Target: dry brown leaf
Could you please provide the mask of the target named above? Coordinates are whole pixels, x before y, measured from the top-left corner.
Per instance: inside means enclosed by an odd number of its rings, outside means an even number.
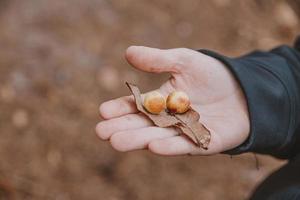
[[[141,95],[140,91],[138,87],[130,83],[126,83],[134,97],[136,105],[138,110],[147,116],[156,126],[161,127],[176,127],[180,129],[184,135],[185,135],[190,139],[198,146],[204,148],[202,149],[207,149],[210,141],[210,132],[203,124],[199,122],[200,116],[198,112],[191,108],[186,112],[182,114],[171,114],[164,110],[158,115],[152,114],[146,111],[146,110],[143,106]]]

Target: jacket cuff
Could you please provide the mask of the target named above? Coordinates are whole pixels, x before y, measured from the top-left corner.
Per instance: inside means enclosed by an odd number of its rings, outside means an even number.
[[[223,153],[234,155],[246,152],[254,152],[274,155],[278,157],[286,157],[281,154],[281,149],[285,143],[289,131],[291,114],[292,107],[290,97],[285,80],[289,78],[289,74],[282,72],[280,68],[280,63],[270,68],[267,63],[261,62],[259,60],[270,60],[267,55],[265,59],[260,59],[266,55],[261,52],[255,52],[239,58],[230,58],[208,50],[199,50],[200,52],[217,59],[226,65],[233,74],[239,83],[245,95],[247,102],[250,120],[250,134],[247,140],[239,146]],[[271,62],[282,62],[284,61],[276,59]]]

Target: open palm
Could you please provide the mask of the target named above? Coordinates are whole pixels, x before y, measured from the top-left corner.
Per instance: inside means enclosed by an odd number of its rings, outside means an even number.
[[[152,152],[163,155],[176,155],[193,154],[208,155],[217,153],[234,148],[244,142],[248,136],[249,132],[249,117],[245,97],[239,85],[235,79],[225,66],[220,62],[213,58],[192,50],[181,48],[177,49],[163,50],[145,47],[132,46],[127,49],[126,53],[126,57],[129,63],[133,66],[144,71],[157,73],[170,72],[171,78],[158,89],[163,95],[167,96],[171,91],[178,90],[184,91],[189,95],[193,108],[201,114],[200,121],[211,131],[211,141],[207,150],[202,149],[194,145],[190,140],[178,134],[176,130],[172,128],[162,128],[154,126],[153,123],[142,114],[137,112],[132,96],[123,97],[102,103],[100,107],[100,114],[105,120],[99,123],[95,129],[99,137],[105,140],[109,139],[112,145],[116,150],[123,151],[128,151],[147,148]]]

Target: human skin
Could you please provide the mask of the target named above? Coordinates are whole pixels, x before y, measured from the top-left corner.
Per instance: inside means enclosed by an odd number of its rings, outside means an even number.
[[[226,66],[216,59],[190,49],[182,48],[164,50],[139,46],[131,46],[126,51],[125,56],[127,60],[132,66],[145,72],[160,73],[168,72],[171,76],[168,81],[164,83],[157,90],[165,96],[171,92],[176,90],[183,91],[189,96],[191,102],[191,106],[201,114],[200,122],[204,124],[211,132],[211,141],[207,150],[198,147],[184,136],[179,134],[174,128],[162,128],[154,126],[153,123],[142,114],[138,113],[132,96],[126,96],[105,102],[100,105],[100,114],[104,120],[98,123],[96,127],[96,132],[99,137],[104,140],[109,140],[113,148],[119,151],[123,152],[141,149],[147,149],[154,153],[162,155],[210,155],[229,150],[243,143],[248,138],[250,126],[248,110],[246,100],[240,86]]]

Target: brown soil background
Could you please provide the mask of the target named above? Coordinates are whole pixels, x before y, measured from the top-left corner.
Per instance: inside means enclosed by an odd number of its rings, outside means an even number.
[[[299,30],[299,18],[296,0],[289,3],[285,1],[223,0],[202,1],[192,0],[154,0],[150,1],[142,0],[63,0],[0,0],[0,7],[0,199],[92,200],[96,199],[115,200],[155,199],[160,200],[204,199],[209,200],[226,199],[230,200],[247,199],[257,184],[285,162],[266,156],[259,155],[260,170],[256,170],[254,156],[250,154],[235,156],[231,159],[228,155],[219,155],[208,157],[160,157],[144,151],[125,153],[119,153],[112,149],[108,143],[98,140],[94,133],[95,124],[99,121],[98,108],[100,102],[130,93],[123,82],[128,81],[138,84],[144,92],[155,88],[168,76],[148,74],[134,70],[126,63],[123,55],[126,47],[133,44],[164,48],[186,47],[195,49],[202,48],[212,49],[230,56],[236,56],[255,49],[266,50],[283,43],[291,45]]]

